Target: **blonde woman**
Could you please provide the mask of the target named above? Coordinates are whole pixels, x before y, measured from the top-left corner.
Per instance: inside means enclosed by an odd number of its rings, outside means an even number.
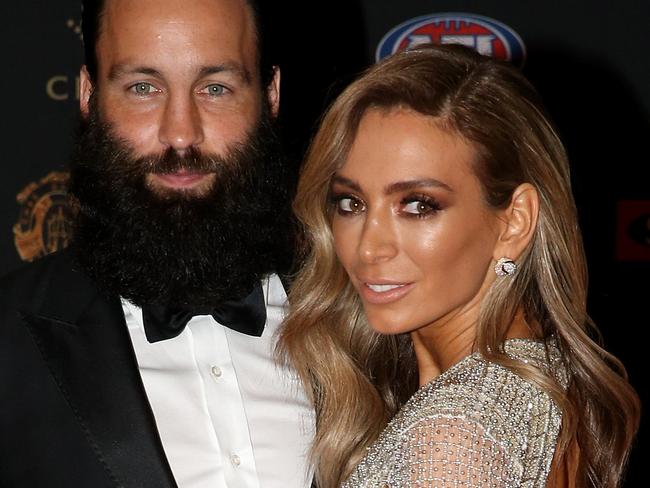
[[[544,113],[535,90],[515,68],[458,46],[424,46],[397,54],[371,68],[332,104],[313,141],[300,180],[294,208],[306,232],[304,264],[293,287],[279,352],[294,365],[311,397],[317,416],[317,432],[311,453],[318,487],[452,487],[618,486],[639,418],[639,401],[620,362],[592,340],[598,334],[586,312],[586,271],[565,151]]]

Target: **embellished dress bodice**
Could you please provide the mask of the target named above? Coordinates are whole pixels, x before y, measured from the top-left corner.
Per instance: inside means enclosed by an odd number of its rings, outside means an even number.
[[[343,488],[452,487],[475,488],[541,488],[545,486],[561,425],[561,412],[549,394],[505,367],[485,360],[478,352],[466,357],[416,392],[391,421],[344,484]],[[554,345],[521,339],[512,339],[505,343],[505,354],[552,375],[561,386],[566,387],[567,379],[558,349]]]

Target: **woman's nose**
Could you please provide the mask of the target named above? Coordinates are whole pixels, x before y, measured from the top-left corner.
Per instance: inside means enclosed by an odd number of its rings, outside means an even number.
[[[376,215],[374,216],[369,216],[364,225],[359,245],[359,254],[362,261],[369,264],[390,260],[397,254],[397,244],[394,231],[390,222],[390,218]]]

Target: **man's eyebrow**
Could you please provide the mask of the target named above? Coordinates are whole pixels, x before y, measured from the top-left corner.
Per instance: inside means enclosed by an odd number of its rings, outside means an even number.
[[[337,174],[332,177],[331,184],[338,184],[346,186],[354,190],[354,191],[361,192],[361,188],[358,183],[354,181]]]
[[[245,84],[250,84],[252,79],[250,72],[240,64],[232,62],[227,62],[221,64],[202,67],[199,71],[199,77],[204,77],[215,74],[224,73],[231,73],[240,78]]]
[[[453,189],[445,183],[439,180],[432,178],[424,178],[422,179],[417,179],[392,183],[386,186],[384,190],[386,194],[390,194],[402,192],[424,187],[435,187],[442,188],[453,193]]]
[[[198,73],[199,77],[204,77],[220,73],[230,73],[238,77],[246,84],[250,84],[252,78],[248,70],[237,63],[226,62],[222,64],[207,66],[203,66]],[[158,78],[163,78],[162,73],[158,70],[152,67],[123,64],[117,64],[111,67],[108,76],[109,80],[113,81],[123,76],[136,74],[150,76]]]
[[[109,72],[108,77],[109,80],[114,81],[122,76],[134,74],[138,74],[162,78],[161,72],[153,68],[145,66],[136,66],[124,64],[117,64],[112,66]]]

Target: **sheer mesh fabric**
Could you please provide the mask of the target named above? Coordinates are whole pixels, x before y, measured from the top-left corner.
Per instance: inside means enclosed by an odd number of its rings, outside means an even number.
[[[513,481],[509,475],[513,463],[508,459],[504,449],[490,436],[480,424],[472,420],[455,417],[436,417],[431,419],[422,419],[406,432],[403,450],[408,453],[408,461],[404,466],[405,472],[399,477],[409,480],[409,486],[427,488],[450,487],[505,488]]]
[[[390,422],[374,444],[368,447],[366,454],[343,485],[344,488],[438,488],[545,488],[561,424],[561,412],[547,393],[503,366],[487,361],[477,352],[462,360],[416,392]],[[556,345],[520,339],[511,339],[503,345],[509,356],[553,375],[560,385],[566,386],[568,378]]]

